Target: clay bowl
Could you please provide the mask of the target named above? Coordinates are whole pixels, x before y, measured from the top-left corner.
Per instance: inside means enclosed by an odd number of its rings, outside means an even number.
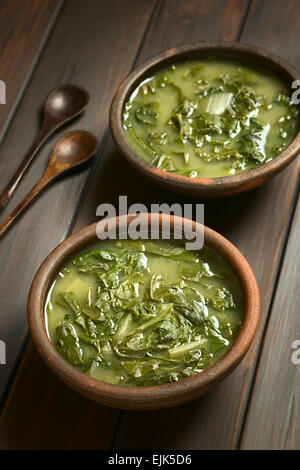
[[[193,399],[205,393],[231,373],[244,357],[253,339],[258,324],[260,311],[260,295],[255,277],[248,263],[241,253],[227,240],[211,229],[204,227],[204,235],[205,245],[218,253],[230,264],[241,283],[246,298],[246,311],[243,326],[232,347],[227,353],[211,366],[202,372],[178,382],[162,385],[146,387],[127,387],[109,384],[90,377],[82,373],[63,359],[50,341],[47,334],[44,321],[44,308],[48,292],[57,274],[64,265],[79,252],[96,243],[101,243],[97,237],[96,230],[97,224],[93,224],[74,234],[56,248],[45,260],[35,276],[31,286],[28,302],[28,321],[30,331],[38,352],[49,367],[63,382],[81,394],[101,404],[124,409],[156,409],[170,407]],[[142,214],[148,228],[150,217],[158,222],[159,230],[162,230],[162,221],[170,221],[171,230],[182,229],[184,218],[158,214]],[[116,219],[117,229],[126,227],[135,216],[123,216]],[[196,230],[197,223],[189,221],[193,230]]]
[[[210,56],[235,58],[254,65],[261,65],[272,71],[284,80],[289,86],[298,76],[298,72],[285,61],[270,52],[256,47],[243,44],[227,42],[210,41],[192,44],[170,49],[152,58],[137,68],[125,78],[119,87],[114,97],[110,111],[110,126],[113,138],[120,152],[133,167],[151,181],[165,188],[192,196],[211,197],[220,197],[247,191],[260,185],[285,168],[300,152],[300,130],[289,146],[273,160],[258,167],[241,174],[216,178],[192,178],[185,176],[173,174],[156,168],[139,156],[131,147],[128,142],[122,125],[124,105],[132,93],[141,82],[166,66],[186,60]]]

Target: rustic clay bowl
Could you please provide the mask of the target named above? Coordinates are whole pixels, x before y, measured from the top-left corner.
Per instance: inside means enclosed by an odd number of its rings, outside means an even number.
[[[171,190],[193,196],[216,197],[239,193],[255,188],[285,168],[300,152],[300,130],[289,146],[273,160],[247,172],[236,175],[216,178],[192,178],[185,176],[177,175],[158,169],[146,161],[133,150],[128,142],[122,125],[124,105],[138,85],[146,78],[150,77],[158,71],[167,66],[181,61],[210,56],[228,57],[238,59],[253,65],[261,65],[275,73],[290,85],[300,76],[295,69],[285,61],[277,56],[265,50],[256,47],[243,44],[228,42],[209,41],[192,44],[170,49],[154,57],[143,64],[130,73],[120,85],[114,97],[110,111],[110,126],[113,138],[121,153],[132,166],[151,181]]]
[[[85,396],[97,402],[110,406],[127,409],[155,409],[169,407],[191,400],[203,394],[231,373],[243,358],[253,339],[258,324],[260,311],[260,295],[255,277],[249,265],[241,253],[227,240],[211,229],[204,227],[204,235],[205,245],[221,255],[231,266],[239,279],[243,288],[246,302],[246,311],[242,328],[233,345],[227,353],[211,366],[202,372],[178,382],[156,386],[142,387],[127,387],[109,384],[90,377],[82,373],[63,359],[50,341],[46,331],[44,319],[44,309],[48,292],[58,273],[65,264],[79,252],[100,241],[96,234],[96,223],[76,233],[63,242],[48,256],[39,269],[34,279],[30,290],[28,302],[28,318],[29,328],[38,352],[45,362],[60,379],[73,389]],[[142,214],[149,228],[149,217],[158,221],[160,232],[162,227],[162,220],[170,220],[171,232],[175,227],[182,229],[183,225],[183,218],[159,214]],[[116,219],[118,228],[127,227],[128,223],[125,215]],[[189,220],[194,231],[197,224]],[[127,220],[132,220],[135,216],[130,215]]]

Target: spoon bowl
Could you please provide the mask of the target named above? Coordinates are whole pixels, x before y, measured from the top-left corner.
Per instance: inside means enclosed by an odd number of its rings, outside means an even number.
[[[54,88],[49,94],[44,104],[44,117],[46,116],[50,117],[54,120],[61,122],[68,120],[82,113],[87,107],[89,100],[89,95],[86,90],[76,85],[66,84]]]
[[[97,145],[97,141],[93,134],[86,131],[79,130],[75,131],[72,131],[64,135],[56,144],[51,154],[48,169],[50,174],[60,174],[65,171],[69,170],[85,162],[95,153]]]

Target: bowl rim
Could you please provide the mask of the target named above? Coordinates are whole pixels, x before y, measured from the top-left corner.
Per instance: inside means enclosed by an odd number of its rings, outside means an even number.
[[[244,321],[241,329],[231,348],[219,359],[203,371],[180,381],[166,384],[143,387],[129,387],[110,384],[91,377],[81,372],[65,360],[56,350],[47,333],[44,317],[44,308],[49,290],[58,272],[75,254],[97,242],[101,243],[96,232],[98,223],[94,223],[73,234],[54,249],[43,262],[37,272],[32,282],[28,298],[27,313],[29,329],[38,352],[44,361],[61,380],[84,395],[108,405],[123,408],[133,408],[138,407],[147,408],[172,406],[178,399],[181,403],[187,395],[192,398],[201,394],[199,390],[205,390],[220,381],[234,369],[244,356],[250,346],[259,322],[260,310],[260,292],[253,271],[244,257],[239,250],[220,234],[205,226],[201,226],[204,230],[204,245],[212,249],[230,264],[241,284],[245,295],[246,305]],[[171,231],[176,227],[183,227],[184,220],[189,223],[193,230],[199,229],[201,224],[181,217],[162,214],[149,213],[138,215],[149,224],[157,218],[160,230],[164,221],[170,221]],[[137,215],[114,217],[118,229],[127,226]]]
[[[137,67],[124,78],[115,93],[110,109],[109,119],[111,132],[116,145],[128,162],[132,165],[141,173],[146,175],[157,182],[165,181],[175,189],[196,191],[202,190],[209,194],[229,190],[244,191],[258,184],[271,176],[276,174],[289,164],[300,152],[300,129],[290,144],[278,155],[268,162],[248,171],[234,175],[212,178],[193,178],[161,170],[152,165],[140,156],[129,144],[123,126],[123,109],[128,98],[139,83],[153,72],[160,69],[165,65],[185,60],[189,54],[205,56],[211,54],[220,55],[252,62],[259,61],[260,65],[278,75],[284,80],[296,80],[299,76],[297,70],[281,57],[260,47],[246,44],[227,41],[203,41],[188,44],[164,51],[152,57]]]

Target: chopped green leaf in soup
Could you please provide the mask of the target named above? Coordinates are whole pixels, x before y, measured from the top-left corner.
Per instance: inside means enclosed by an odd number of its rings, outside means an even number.
[[[162,170],[191,177],[210,178],[229,176],[252,169],[274,158],[288,146],[295,136],[299,127],[299,109],[291,100],[291,92],[283,81],[272,73],[260,67],[256,68],[234,60],[215,58],[204,58],[199,61],[195,60],[176,64],[147,79],[135,90],[125,106],[123,124],[129,143],[137,153],[153,165]]]
[[[63,358],[81,371],[97,379],[114,384],[126,386],[149,386],[178,381],[202,371],[219,359],[232,345],[242,325],[245,309],[243,291],[233,271],[217,254],[206,248],[199,251],[188,251],[178,242],[142,240],[118,240],[102,243],[74,258],[58,275],[49,293],[45,311],[45,319],[49,337]]]

